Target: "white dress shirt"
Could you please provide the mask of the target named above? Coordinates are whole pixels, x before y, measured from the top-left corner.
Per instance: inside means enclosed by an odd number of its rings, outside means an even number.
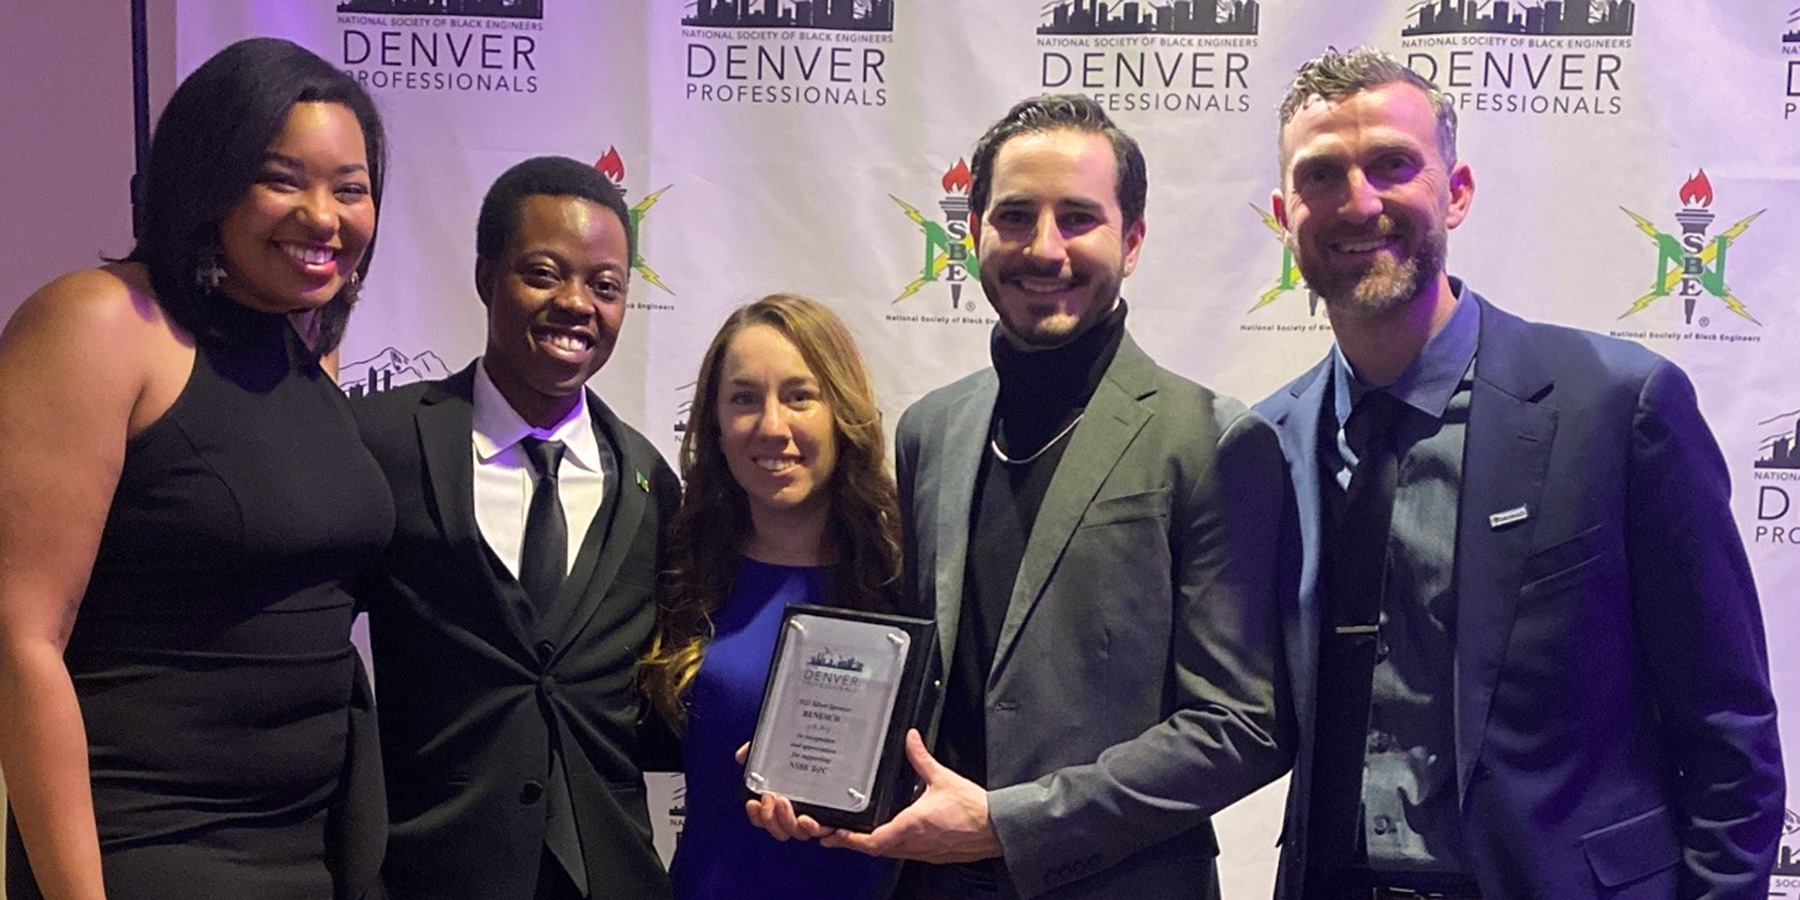
[[[476,524],[483,539],[514,576],[518,577],[525,525],[534,486],[532,467],[519,442],[529,436],[562,442],[566,448],[558,470],[559,497],[567,525],[568,545],[565,572],[572,567],[588,529],[600,507],[605,486],[602,447],[588,409],[585,390],[579,393],[577,405],[563,420],[547,431],[531,427],[507,402],[487,374],[484,362],[476,367],[473,390],[472,437],[474,460],[474,495]]]

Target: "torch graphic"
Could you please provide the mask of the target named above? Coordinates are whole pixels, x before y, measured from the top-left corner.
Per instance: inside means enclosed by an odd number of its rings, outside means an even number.
[[[946,269],[951,291],[953,307],[959,306],[963,286],[961,282],[966,277],[968,252],[965,240],[968,234],[968,219],[970,208],[968,193],[972,183],[971,174],[964,160],[960,158],[942,177],[941,184],[946,193],[939,204],[945,218],[946,230],[952,238],[946,248],[950,262]]]
[[[1684,251],[1681,262],[1682,272],[1679,292],[1684,302],[1686,324],[1692,324],[1697,301],[1705,291],[1702,278],[1706,271],[1706,262],[1701,256],[1707,245],[1706,233],[1716,216],[1710,209],[1714,196],[1710,182],[1702,168],[1682,186],[1678,195],[1684,207],[1674,216],[1682,231],[1679,239]]]

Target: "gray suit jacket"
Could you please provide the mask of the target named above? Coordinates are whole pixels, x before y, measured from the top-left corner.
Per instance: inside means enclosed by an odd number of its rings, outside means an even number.
[[[1280,592],[1293,586],[1277,565],[1282,530],[1294,521],[1285,466],[1273,428],[1245,407],[1158,367],[1127,335],[1071,438],[1030,534],[985,690],[990,812],[1015,889],[1026,898],[1192,898],[1216,882],[1210,815],[1280,775],[1290,763],[1286,676],[1280,653]],[[989,368],[932,393],[908,410],[897,429],[898,473],[906,527],[907,601],[918,615],[936,615],[947,672],[960,616],[975,480],[997,395],[998,376]]]

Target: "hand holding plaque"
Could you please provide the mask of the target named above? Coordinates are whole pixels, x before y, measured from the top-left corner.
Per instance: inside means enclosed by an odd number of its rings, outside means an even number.
[[[938,698],[936,628],[931,620],[812,606],[795,606],[786,610],[746,768],[745,785],[751,795],[774,792],[790,799],[797,814],[807,815],[828,827],[867,831],[887,820],[911,800],[913,775],[905,756],[904,736],[909,727],[928,732]]]

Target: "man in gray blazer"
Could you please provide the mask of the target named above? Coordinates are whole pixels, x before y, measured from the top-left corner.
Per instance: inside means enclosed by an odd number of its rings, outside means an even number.
[[[1000,320],[992,340],[993,366],[935,391],[907,411],[898,428],[898,472],[906,530],[907,604],[941,625],[947,693],[935,758],[914,738],[908,751],[927,788],[914,804],[870,835],[834,834],[826,842],[937,865],[910,866],[901,894],[914,897],[1187,898],[1217,896],[1216,845],[1208,817],[1281,774],[1290,762],[1277,597],[1284,583],[1276,556],[1291,494],[1274,430],[1244,406],[1158,367],[1127,335],[1119,284],[1133,271],[1144,236],[1145,168],[1139,147],[1090,99],[1069,94],[1025,100],[987,131],[973,154],[972,219],[982,285]]]

